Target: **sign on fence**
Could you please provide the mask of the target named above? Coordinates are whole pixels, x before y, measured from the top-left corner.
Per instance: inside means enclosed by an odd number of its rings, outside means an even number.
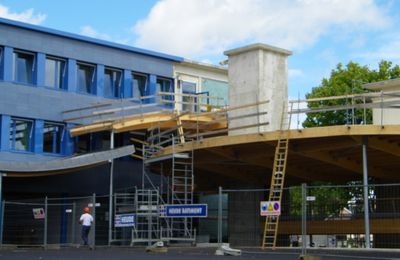
[[[169,218],[177,217],[175,218],[184,217],[189,217],[187,218],[196,217],[207,217],[208,213],[208,205],[206,204],[190,204],[184,205],[161,205],[160,208],[160,217],[171,217]]]
[[[135,226],[135,214],[118,214],[120,215],[115,215],[114,222],[114,226],[117,227],[128,227]]]
[[[33,208],[32,210],[34,219],[44,219],[45,217],[45,213],[43,208]]]
[[[260,215],[263,216],[279,216],[281,213],[281,209],[280,202],[276,201],[261,201],[260,204]]]

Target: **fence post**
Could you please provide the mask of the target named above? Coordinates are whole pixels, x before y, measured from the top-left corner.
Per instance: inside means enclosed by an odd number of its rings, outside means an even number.
[[[218,244],[222,244],[222,211],[222,188],[223,187],[219,186],[218,207]]]
[[[301,231],[302,229],[302,248],[301,253],[303,256],[306,255],[307,239],[307,232],[306,228],[307,218],[307,185],[306,183],[302,183],[302,226]]]
[[[3,239],[4,225],[4,221],[5,205],[5,200],[2,201],[1,210],[1,214],[0,218],[1,216],[0,236],[0,247],[2,247],[3,243]]]
[[[47,249],[47,231],[48,225],[47,227],[48,222],[47,224],[48,216],[48,198],[46,195],[45,200],[45,208],[44,213],[45,211],[44,226],[44,242],[43,240],[44,245],[44,249]]]
[[[108,243],[109,247],[111,245],[112,235],[112,229],[113,209],[113,181],[114,163],[114,159],[111,159],[110,162],[110,169],[109,192],[109,214],[108,239]],[[110,149],[113,150],[114,148],[114,131],[112,130],[110,134]]]
[[[76,209],[76,202],[74,201],[72,205],[72,221],[71,219],[72,227],[72,241],[71,239],[72,244],[75,244],[75,237],[76,235],[75,236],[76,229],[75,231],[76,227],[76,218],[75,220],[76,214],[75,215]]]
[[[365,236],[365,245],[368,250],[370,247],[370,236],[369,215],[369,211],[368,180],[368,173],[367,156],[367,152],[368,138],[364,136],[363,139],[362,149],[363,167],[363,190],[364,210],[364,216]]]
[[[93,229],[93,248],[95,247],[96,243],[96,195],[97,194],[93,193],[92,199],[93,209],[92,207],[93,221],[92,225]]]

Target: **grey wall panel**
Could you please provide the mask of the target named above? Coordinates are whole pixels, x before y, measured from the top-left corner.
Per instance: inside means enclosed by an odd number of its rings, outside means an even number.
[[[105,101],[106,99],[94,96],[80,94],[57,90],[25,85],[21,85],[13,83],[0,81],[0,114],[20,117],[58,121],[62,121],[62,111],[87,106],[101,101]]]
[[[9,26],[4,24],[0,24],[0,45],[36,52],[40,52],[56,56],[75,59],[79,61],[84,61],[99,64],[146,73],[167,77],[173,77],[172,61],[167,60],[115,48],[103,46],[81,41],[34,31]]]

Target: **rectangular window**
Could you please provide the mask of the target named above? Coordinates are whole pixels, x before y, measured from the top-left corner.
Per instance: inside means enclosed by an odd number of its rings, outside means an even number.
[[[50,57],[46,57],[45,72],[45,84],[47,87],[51,87],[57,89],[64,89],[64,84],[66,72],[66,61],[62,59]]]
[[[20,119],[13,118],[12,117],[11,122],[9,137],[10,149],[14,150],[23,151],[32,151],[33,128],[33,122],[32,120]]]
[[[33,75],[35,68],[34,64],[35,62],[35,55],[32,53],[25,52],[15,51],[13,55],[13,77],[14,81],[22,83],[31,84],[33,84]]]
[[[156,94],[158,94],[160,92],[166,92],[171,93],[172,91],[172,82],[170,79],[158,78],[157,79],[156,83],[157,85],[157,89]],[[172,100],[173,98],[173,96],[169,95],[164,95],[163,94],[162,99],[168,100]]]
[[[94,94],[94,88],[95,70],[95,66],[93,65],[78,63],[77,66],[77,86],[78,92],[92,94]]]
[[[117,98],[121,97],[121,90],[122,76],[122,72],[118,70],[107,68],[105,69],[104,82],[104,96],[107,97],[113,97]]]
[[[62,141],[63,141],[64,127],[62,124],[58,124],[49,122],[45,122],[44,124],[43,137],[43,151],[49,153],[61,153]]]
[[[147,76],[143,74],[141,74],[133,73],[132,76],[133,80],[132,81],[133,86],[132,87],[132,92],[134,97],[139,97],[146,96],[147,90]]]

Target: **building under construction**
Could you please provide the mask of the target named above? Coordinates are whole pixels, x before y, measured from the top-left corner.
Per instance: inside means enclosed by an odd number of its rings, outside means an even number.
[[[160,218],[160,209],[166,205],[190,205],[205,201],[221,187],[225,189],[259,189],[252,193],[231,193],[226,200],[226,215],[229,219],[226,230],[219,229],[218,242],[223,239],[236,244],[259,245],[264,248],[289,245],[290,236],[300,234],[300,221],[283,219],[278,216],[260,217],[260,200],[281,202],[283,212],[289,209],[289,196],[283,188],[318,181],[340,184],[362,180],[364,189],[371,178],[377,183],[392,184],[399,181],[400,125],[397,113],[399,80],[364,85],[371,93],[307,100],[288,100],[287,61],[290,51],[263,44],[257,44],[226,51],[228,68],[202,64],[174,56],[120,45],[12,21],[0,19],[0,75],[0,166],[3,200],[33,199],[45,196],[60,198],[65,201],[77,196],[100,195],[101,206],[95,211],[105,215],[95,223],[105,227],[101,237],[95,237],[99,243],[149,243],[161,240],[172,242],[196,242],[199,234],[206,235],[212,223],[187,217]],[[310,229],[310,233],[332,235],[363,234],[369,247],[371,233],[376,247],[390,238],[394,247],[400,243],[399,217],[384,214],[371,219],[366,226],[362,218],[338,219],[334,217],[314,222]],[[349,116],[348,124],[301,129],[298,115],[314,113],[332,113],[344,110]],[[373,195],[385,201],[374,206],[386,214],[400,205],[394,198],[399,188],[386,192],[378,187]],[[135,226],[115,233],[114,215],[135,213]],[[60,225],[60,242],[75,235],[66,231],[73,221],[66,221],[65,212],[60,211],[57,218],[64,220],[50,225]],[[3,208],[2,228],[7,233],[7,209]],[[341,106],[328,105],[335,100],[346,100]],[[367,122],[367,111],[373,111],[373,122]],[[308,108],[310,103],[321,104],[316,108]],[[79,206],[89,202],[81,199]]]

